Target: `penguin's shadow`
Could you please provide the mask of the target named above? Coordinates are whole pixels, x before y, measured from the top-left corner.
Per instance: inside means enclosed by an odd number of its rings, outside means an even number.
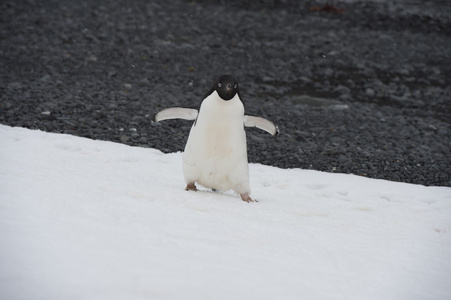
[[[205,194],[213,194],[226,195],[232,197],[239,197],[239,195],[231,191],[222,191],[214,189],[207,188],[201,187],[197,187],[197,191],[186,191],[189,192]]]
[[[220,191],[218,190],[201,187],[200,188],[198,187],[197,191],[187,191],[185,192],[195,193],[199,193],[200,195],[209,196],[213,195],[224,196],[231,198],[235,199],[233,200],[238,200],[241,202],[246,202],[242,200],[239,194],[235,192],[230,190],[228,191]],[[257,199],[253,199],[253,202],[259,202]]]

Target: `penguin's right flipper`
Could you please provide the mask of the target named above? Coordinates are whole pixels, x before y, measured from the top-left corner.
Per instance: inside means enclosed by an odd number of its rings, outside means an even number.
[[[198,114],[198,110],[194,109],[178,107],[173,107],[175,108],[168,108],[161,111],[157,113],[154,117],[152,121],[154,122],[158,122],[163,120],[172,119],[196,120]]]

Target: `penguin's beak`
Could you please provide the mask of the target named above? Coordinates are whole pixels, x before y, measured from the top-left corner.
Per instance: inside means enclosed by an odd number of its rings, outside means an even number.
[[[232,89],[232,84],[228,83],[227,85],[226,83],[226,87],[227,91],[233,90]]]

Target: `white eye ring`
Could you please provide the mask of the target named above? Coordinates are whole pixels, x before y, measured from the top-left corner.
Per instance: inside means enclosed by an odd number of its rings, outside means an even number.
[[[237,88],[237,84],[235,84],[234,86],[235,90]]]
[[[218,87],[221,87],[223,85],[220,83],[218,83]]]

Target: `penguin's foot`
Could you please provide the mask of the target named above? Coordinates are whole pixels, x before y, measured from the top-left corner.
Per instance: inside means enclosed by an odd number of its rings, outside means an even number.
[[[250,202],[258,202],[257,200],[253,200],[249,195],[248,193],[243,193],[245,194],[240,194],[242,200],[249,203]]]
[[[186,186],[185,190],[188,191],[198,191],[198,190],[194,183],[190,183]]]

